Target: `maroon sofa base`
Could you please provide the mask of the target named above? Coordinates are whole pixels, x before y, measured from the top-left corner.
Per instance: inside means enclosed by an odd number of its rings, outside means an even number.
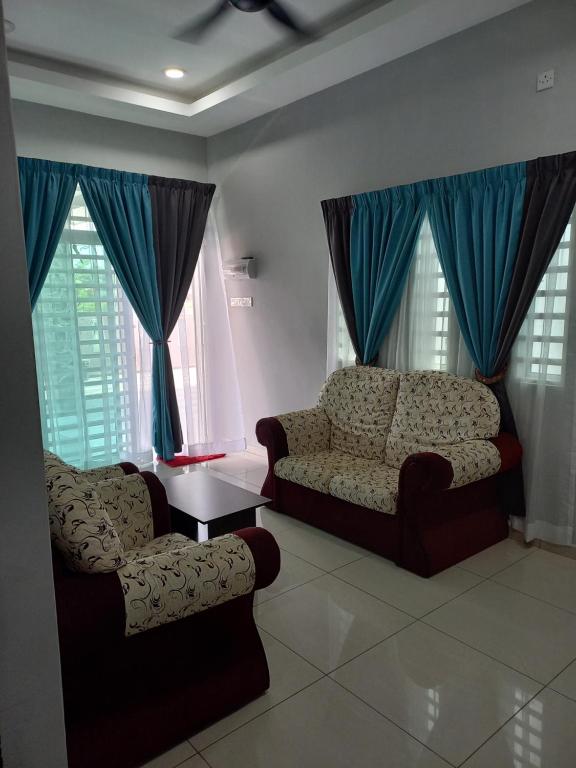
[[[421,576],[429,577],[459,562],[506,538],[509,533],[507,516],[499,501],[501,482],[482,481],[465,487],[442,492],[442,499],[435,498],[430,493],[422,502],[421,514],[408,522],[397,515],[391,515],[353,504],[291,482],[277,478],[275,482],[275,499],[272,508],[351,542],[393,561],[398,565]],[[497,476],[499,481],[507,482],[503,476]]]
[[[211,723],[225,716],[265,692],[269,685],[269,672],[265,654],[253,616],[253,592],[195,615],[128,637],[124,635],[125,613],[121,585],[116,573],[85,575],[68,570],[58,552],[53,550],[54,576],[60,647],[69,768],[135,768],[182,742]],[[266,587],[276,578],[280,565],[280,550],[271,534],[260,527],[237,531],[251,549],[256,567],[255,589]],[[170,516],[164,487],[152,473],[143,473],[152,499],[155,536],[170,531]]]

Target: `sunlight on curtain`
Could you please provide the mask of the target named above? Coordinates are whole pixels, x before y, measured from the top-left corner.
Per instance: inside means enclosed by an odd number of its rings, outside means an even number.
[[[124,456],[138,455],[138,441],[134,439],[134,427],[138,420],[138,402],[135,396],[137,375],[131,329],[132,309],[120,286],[89,216],[81,192],[77,190],[50,270],[33,314],[33,323],[40,406],[44,445],[70,463],[85,467],[117,461]]]
[[[86,208],[81,192],[77,190],[55,257],[33,314],[33,326],[44,446],[72,464],[87,468],[128,459],[142,465],[152,462],[151,426],[152,418],[152,346],[117,279]],[[196,271],[182,314],[169,341],[186,451],[195,454],[244,450],[245,436],[217,234],[210,217]]]
[[[528,540],[539,538],[556,544],[576,544],[576,313],[572,298],[576,292],[576,210],[554,257],[540,285],[513,349],[507,380],[508,391],[524,452],[524,469],[527,503],[527,518],[513,520],[514,527],[524,531]],[[401,370],[434,369],[470,377],[474,376],[474,365],[466,349],[448,293],[430,230],[429,221],[424,219],[407,287],[389,334],[380,350],[379,366]],[[354,364],[354,356],[339,303],[334,280],[331,276],[328,315],[328,373],[341,367]]]
[[[218,237],[213,216],[209,215],[202,247],[193,280],[181,315],[170,339],[170,351],[184,439],[183,452],[193,455],[244,450],[246,445],[238,382],[229,321]],[[148,338],[134,315],[134,335],[136,347],[139,351],[139,403],[151,403],[151,346]],[[140,432],[150,431],[151,413],[144,406],[138,410],[142,417]]]

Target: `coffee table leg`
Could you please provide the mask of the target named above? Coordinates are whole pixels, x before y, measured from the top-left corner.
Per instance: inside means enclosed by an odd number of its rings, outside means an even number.
[[[230,515],[225,518],[212,521],[207,524],[208,534],[209,539],[247,527],[252,527],[256,526],[256,508],[252,508],[235,514]]]

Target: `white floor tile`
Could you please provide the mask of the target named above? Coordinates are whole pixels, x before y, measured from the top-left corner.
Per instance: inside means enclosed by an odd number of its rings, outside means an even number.
[[[551,682],[549,687],[576,701],[576,660],[568,667],[556,678]]]
[[[197,755],[190,758],[176,768],[211,768],[201,755]]]
[[[244,476],[247,472],[256,470],[266,465],[265,461],[254,455],[245,453],[239,453],[235,454],[230,454],[225,457],[209,462],[210,467],[216,471],[235,475]]]
[[[329,672],[409,624],[412,620],[405,614],[328,574],[256,607],[256,620],[258,625],[325,672]]]
[[[212,768],[441,768],[447,768],[447,764],[331,680],[323,679],[207,749],[205,755]]]
[[[187,742],[184,742],[160,756],[145,764],[142,768],[175,768],[180,766],[186,759],[191,757],[196,754],[196,750]]]
[[[318,577],[323,575],[323,571],[307,562],[286,551],[281,551],[281,567],[280,572],[275,581],[267,588],[259,590],[255,593],[255,603],[260,604],[272,599],[285,592],[296,587],[304,584]]]
[[[576,657],[576,616],[490,581],[486,581],[425,617],[423,621],[463,641],[521,672],[543,683],[547,683]]]
[[[251,720],[304,688],[322,676],[320,672],[269,635],[261,630],[261,635],[268,661],[271,679],[270,688],[265,694],[229,716],[219,721],[196,735],[189,740],[199,752]]]
[[[266,464],[266,466],[260,467],[256,469],[252,469],[246,472],[245,475],[247,481],[259,486],[261,488],[263,483],[266,478],[268,472],[268,468]]]
[[[556,606],[576,613],[576,561],[559,555],[540,550],[536,550],[528,557],[503,571],[493,578],[497,582],[550,603]]]
[[[574,768],[576,753],[576,703],[568,700],[547,688],[523,708],[519,713],[464,764],[465,768]]]
[[[415,617],[420,617],[479,583],[480,577],[458,568],[452,568],[428,579],[422,578],[397,566],[381,557],[371,556],[347,565],[334,571],[334,575],[356,586]]]
[[[330,534],[310,526],[301,524],[299,527],[279,532],[276,538],[280,547],[302,558],[326,571],[330,571],[367,555],[365,550]]]
[[[508,538],[459,563],[458,567],[479,575],[485,577],[490,577],[532,553],[536,549],[511,538]]]
[[[285,530],[302,527],[302,523],[286,515],[278,513],[265,506],[257,509],[256,516],[257,525],[265,528],[275,535]]]
[[[449,762],[458,765],[494,733],[540,689],[540,685],[465,645],[419,622],[409,627],[337,670],[332,677]]]

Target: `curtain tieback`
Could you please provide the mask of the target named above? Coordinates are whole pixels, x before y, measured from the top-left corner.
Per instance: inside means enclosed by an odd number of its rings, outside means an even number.
[[[149,343],[154,346],[164,346],[162,345],[171,343],[171,340],[167,339],[169,340],[158,340],[160,341],[151,340]]]
[[[499,372],[491,377],[484,377],[478,369],[475,370],[475,378],[480,382],[486,385],[489,385],[497,383],[503,380],[507,374],[508,366],[506,366]]]
[[[355,365],[357,366],[372,367],[376,367],[378,360],[378,355],[376,355],[372,360],[367,363],[363,363],[357,356],[355,359]]]

